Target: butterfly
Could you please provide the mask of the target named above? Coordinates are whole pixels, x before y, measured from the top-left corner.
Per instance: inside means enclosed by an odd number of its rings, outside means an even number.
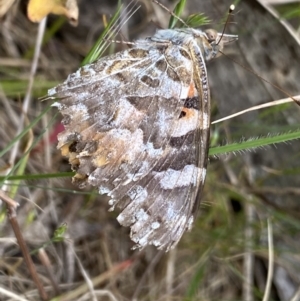
[[[214,58],[225,45],[237,39],[237,36],[221,34],[211,29],[203,31],[196,28],[157,30],[153,37],[136,41],[132,48],[100,59],[94,63],[84,66],[69,76],[65,82],[48,91],[48,97],[61,99],[55,104],[63,116],[64,131],[58,135],[58,147],[76,172],[73,180],[81,189],[88,184],[97,187],[100,194],[107,194],[110,198],[111,211],[116,207],[122,210],[117,219],[121,225],[131,228],[130,238],[136,243],[135,247],[140,249],[150,244],[167,251],[176,245],[186,230],[191,228],[199,203],[205,179],[209,144],[210,118],[210,91],[207,77],[206,62]]]

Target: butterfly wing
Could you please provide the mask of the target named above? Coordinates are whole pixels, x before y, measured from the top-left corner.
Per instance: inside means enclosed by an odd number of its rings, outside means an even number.
[[[187,47],[155,42],[154,46],[148,42],[130,49],[102,59],[93,64],[82,67],[61,85],[49,91],[49,96],[55,96],[61,99],[57,105],[63,116],[65,131],[59,135],[59,147],[64,155],[68,157],[73,169],[77,172],[73,180],[83,187],[88,183],[99,188],[99,193],[106,193],[111,197],[110,204],[113,208],[117,205],[122,211],[117,220],[123,225],[131,227],[131,238],[140,248],[152,243],[162,249],[168,249],[176,244],[184,232],[192,223],[198,188],[204,183],[206,168],[209,126],[209,116],[206,103],[204,114],[201,100],[204,94],[199,81],[199,71],[194,69],[193,57]]]

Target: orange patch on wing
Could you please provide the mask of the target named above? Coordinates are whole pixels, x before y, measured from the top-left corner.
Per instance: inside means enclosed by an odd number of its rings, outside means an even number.
[[[196,89],[194,83],[192,82],[189,87],[188,94],[188,98],[194,98],[192,97],[196,96],[197,92],[196,94]]]

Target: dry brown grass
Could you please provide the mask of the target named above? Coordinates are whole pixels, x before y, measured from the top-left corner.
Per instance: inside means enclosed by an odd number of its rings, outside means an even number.
[[[17,210],[17,221],[30,253],[42,287],[49,299],[56,297],[55,301],[70,300],[230,300],[261,300],[266,292],[266,284],[270,261],[268,242],[274,236],[274,246],[270,248],[275,254],[272,263],[276,267],[270,281],[270,300],[299,300],[299,236],[300,223],[299,196],[299,141],[286,145],[279,145],[277,149],[268,149],[238,156],[230,155],[219,160],[211,159],[201,212],[191,232],[185,234],[177,249],[167,254],[150,247],[140,251],[133,251],[128,229],[120,227],[116,220],[117,212],[108,212],[107,197],[98,195],[92,188],[81,192],[71,184],[70,177],[60,177],[61,173],[70,171],[70,167],[57,150],[55,137],[60,128],[60,116],[53,118],[57,112],[53,107],[19,141],[18,147],[14,146],[0,158],[1,175],[6,175],[12,168],[14,175],[20,174],[21,182],[11,177],[4,187],[7,195],[20,204]],[[46,94],[46,89],[65,79],[68,74],[76,70],[102,30],[101,14],[110,14],[115,8],[114,3],[93,1],[81,1],[79,27],[73,28],[56,17],[49,18],[45,34],[48,38],[41,48],[36,73],[31,74],[34,50],[37,39],[38,26],[28,21],[21,6],[15,6],[0,24],[0,150],[5,149],[17,135],[50,104],[37,99]],[[0,217],[0,300],[41,300],[40,294],[30,274],[12,228],[4,205]],[[152,34],[158,24],[166,27],[165,14],[145,0],[145,4],[142,9],[123,30],[124,35],[129,32],[129,39]],[[267,125],[259,123],[249,131],[248,123],[231,125],[225,124],[213,130],[228,141],[238,141],[243,137],[258,137],[260,128],[278,126],[271,114],[267,116]],[[283,127],[286,131],[299,127],[299,108],[291,107],[283,112],[284,117],[293,128]],[[29,92],[28,107],[25,100],[29,79],[33,78],[33,89]],[[67,228],[60,238],[55,231],[65,222]],[[267,233],[267,218],[272,222],[273,235]],[[188,9],[200,10],[191,2]],[[275,160],[276,164],[266,165],[267,160]],[[218,143],[225,142],[223,138],[217,138]],[[47,175],[44,179],[32,175]],[[274,132],[284,129],[275,127]],[[25,152],[31,147],[28,157]],[[117,48],[128,47],[117,44]],[[219,68],[225,68],[221,61]]]

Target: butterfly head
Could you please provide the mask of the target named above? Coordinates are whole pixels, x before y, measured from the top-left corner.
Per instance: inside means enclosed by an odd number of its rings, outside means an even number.
[[[205,35],[204,35],[202,40],[203,44],[205,60],[208,61],[214,58],[215,57],[223,50],[224,46],[228,44],[237,40],[238,36],[237,35],[233,35],[218,33],[216,30],[212,29],[208,29],[205,31]]]

